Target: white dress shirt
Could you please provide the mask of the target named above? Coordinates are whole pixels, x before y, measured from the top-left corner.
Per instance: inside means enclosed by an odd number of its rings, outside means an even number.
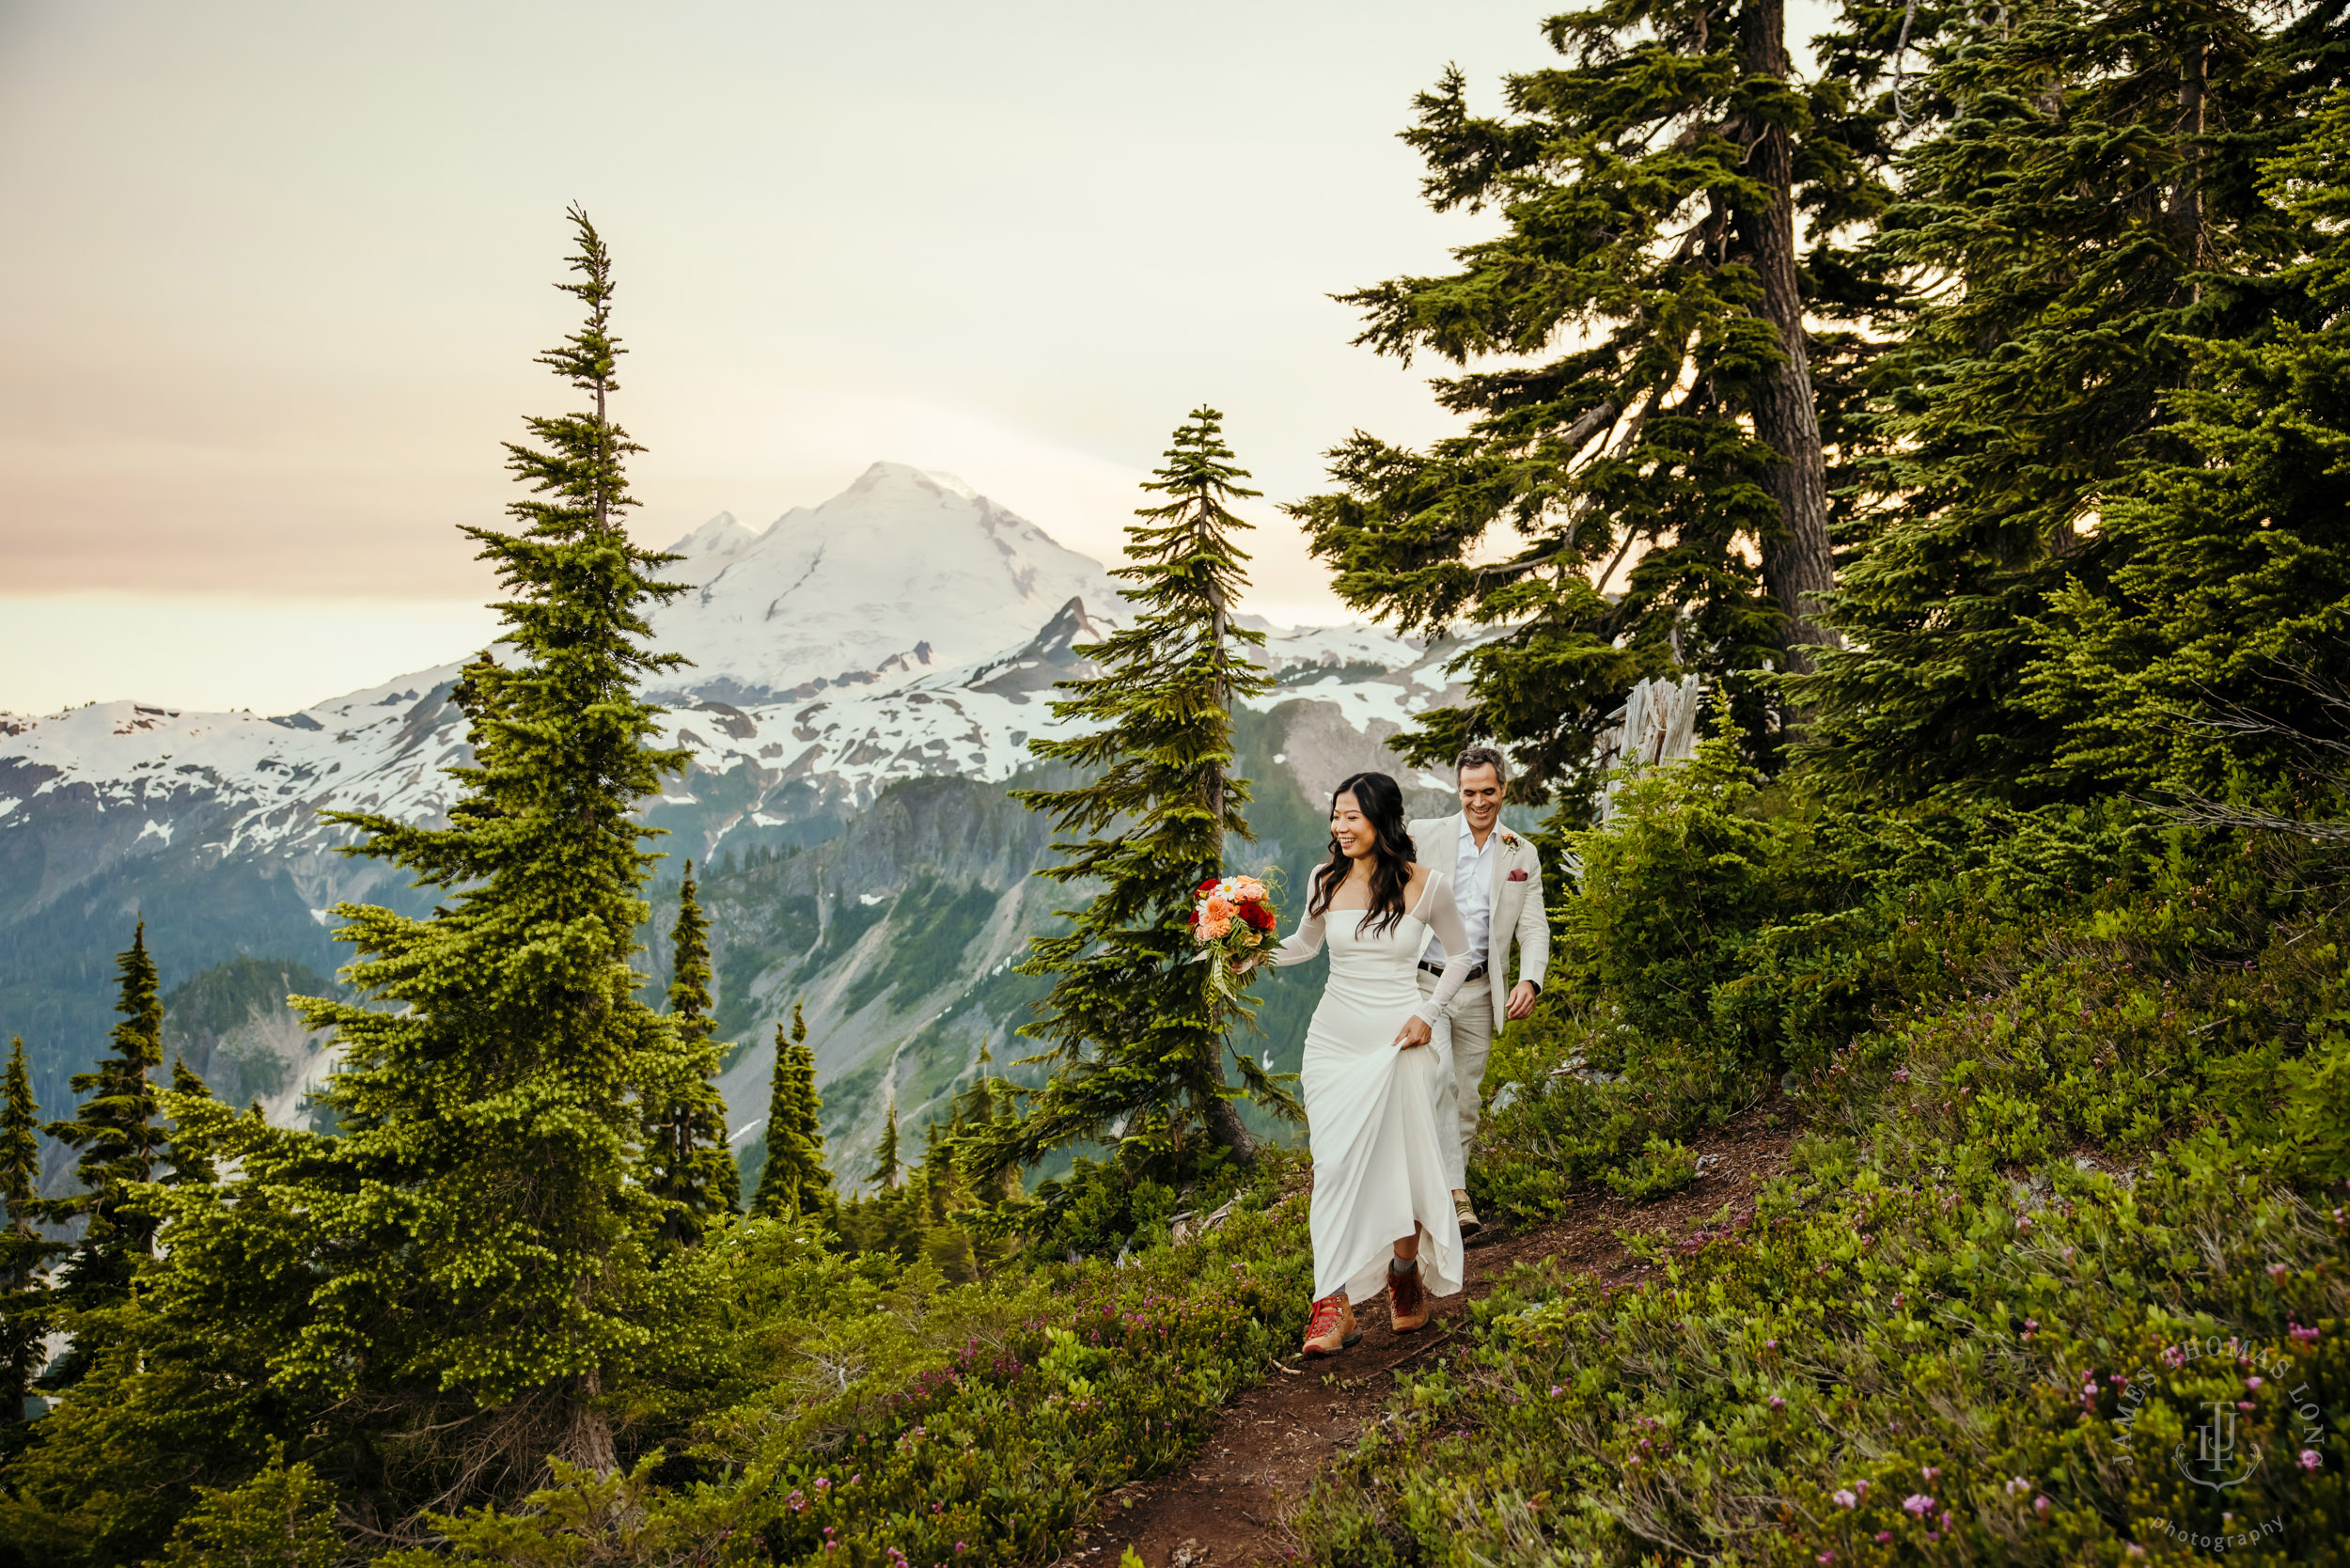
[[[1457,855],[1452,880],[1454,902],[1466,932],[1471,953],[1471,968],[1487,962],[1490,941],[1492,869],[1498,823],[1480,846],[1465,817],[1459,820]],[[1443,944],[1432,933],[1422,960],[1442,965],[1448,957]]]

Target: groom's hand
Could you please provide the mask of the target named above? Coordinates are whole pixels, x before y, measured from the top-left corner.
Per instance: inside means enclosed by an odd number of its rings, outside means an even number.
[[[1395,1043],[1399,1048],[1407,1049],[1427,1044],[1433,1039],[1433,1029],[1429,1023],[1417,1015],[1408,1018],[1396,1038]]]
[[[1532,1012],[1540,991],[1531,981],[1522,980],[1514,986],[1508,998],[1505,1010],[1508,1020],[1522,1020]]]

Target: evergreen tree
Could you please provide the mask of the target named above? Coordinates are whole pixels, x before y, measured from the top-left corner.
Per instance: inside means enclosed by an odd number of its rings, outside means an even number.
[[[96,1325],[86,1317],[128,1297],[138,1265],[151,1255],[158,1221],[134,1189],[151,1179],[168,1134],[161,1123],[151,1073],[162,1065],[162,1010],[155,966],[145,946],[142,918],[131,949],[118,955],[119,1024],[112,1030],[112,1051],[90,1071],[70,1079],[73,1091],[84,1096],[74,1120],[53,1121],[43,1130],[80,1153],[75,1171],[82,1190],[70,1197],[37,1201],[33,1212],[55,1225],[81,1222],[83,1231],[58,1272],[55,1302],[71,1315],[74,1341],[41,1378],[44,1388],[68,1388],[86,1372],[97,1348]]]
[[[894,1089],[888,1100],[883,1135],[877,1150],[875,1166],[866,1178],[868,1183],[884,1192],[897,1188],[902,1165],[900,1148],[900,1131]]]
[[[1024,1190],[1017,1168],[1010,1166],[991,1167],[986,1156],[992,1139],[1018,1119],[1018,1090],[994,1072],[994,1057],[987,1040],[983,1035],[974,1065],[977,1072],[970,1085],[950,1102],[948,1126],[959,1174],[975,1204],[994,1211],[1019,1200]]]
[[[613,279],[604,242],[576,208],[570,293],[585,307],[582,326],[540,360],[584,398],[584,409],[526,421],[530,441],[506,448],[527,496],[511,505],[516,529],[465,528],[501,574],[508,666],[482,654],[455,686],[473,748],[446,826],[416,825],[365,812],[336,817],[358,835],[352,852],[404,868],[443,901],[421,919],[372,905],[339,905],[353,986],[375,1006],[297,997],[309,1027],[337,1030],[344,1058],[321,1097],[339,1128],[330,1138],[191,1107],[235,1150],[239,1178],[189,1202],[171,1254],[185,1297],[220,1317],[212,1340],[256,1348],[277,1399],[302,1402],[365,1459],[371,1507],[455,1506],[501,1489],[526,1488],[549,1454],[608,1474],[618,1456],[603,1403],[616,1382],[668,1376],[691,1350],[666,1327],[692,1310],[693,1271],[661,1267],[652,1243],[668,1211],[642,1184],[643,1097],[696,1083],[704,1058],[643,1001],[632,964],[652,856],[633,808],[689,759],[654,746],[659,716],[635,685],[682,661],[647,651],[647,607],[683,590],[649,575],[666,559],[629,541],[624,457],[637,449],[608,413],[619,347],[609,332]],[[218,1287],[255,1256],[274,1259],[272,1272],[239,1292]]]
[[[807,1031],[801,1004],[795,1004],[789,1034],[779,1023],[776,1031],[776,1059],[771,1077],[771,1102],[765,1132],[765,1161],[752,1204],[753,1213],[776,1217],[829,1211],[835,1200],[832,1175],[825,1164],[814,1051],[807,1043]]]
[[[166,1143],[166,1155],[171,1173],[162,1179],[168,1185],[208,1184],[217,1181],[217,1166],[206,1140],[190,1129],[185,1137],[176,1125]],[[172,1065],[172,1089],[176,1093],[207,1102],[214,1098],[202,1078],[187,1066],[183,1058],[175,1057]]]
[[[963,1205],[959,1200],[968,1199],[956,1164],[951,1124],[934,1118],[924,1125],[924,1153],[916,1171],[916,1185],[925,1223],[933,1226],[945,1223],[950,1210]]]
[[[1122,577],[1136,619],[1101,642],[1078,649],[1099,673],[1062,684],[1055,713],[1088,722],[1083,735],[1030,742],[1037,757],[1069,765],[1083,780],[1067,789],[1016,791],[1015,798],[1053,818],[1063,862],[1039,874],[1101,889],[1063,934],[1035,940],[1019,972],[1055,977],[1040,1018],[1022,1031],[1044,1042],[1053,1074],[1019,1122],[991,1137],[989,1164],[1031,1163],[1047,1151],[1083,1141],[1129,1142],[1136,1151],[1173,1149],[1195,1125],[1244,1165],[1255,1162],[1256,1142],[1240,1119],[1225,1074],[1226,1029],[1188,931],[1195,886],[1222,872],[1228,838],[1246,838],[1247,781],[1232,775],[1231,703],[1268,689],[1269,679],[1248,654],[1263,638],[1233,623],[1230,607],[1246,578],[1230,501],[1252,495],[1222,438],[1220,413],[1202,406],[1175,433],[1166,464],[1144,488],[1167,497],[1129,525]],[[1295,1104],[1246,1051],[1232,1051],[1246,1093],[1285,1115]]]
[[[64,1248],[34,1229],[40,1172],[38,1106],[33,1097],[21,1038],[13,1038],[0,1110],[0,1200],[5,1200],[5,1229],[0,1231],[0,1460],[8,1457],[19,1444],[33,1380],[39,1370],[51,1320],[45,1274],[50,1260]]]
[[[1590,747],[1637,680],[1691,670],[1727,677],[1758,743],[1772,721],[1756,683],[1737,677],[1765,666],[1802,669],[1829,635],[1816,617],[1832,577],[1828,440],[1849,438],[1840,423],[1868,343],[1857,327],[1886,293],[1878,274],[1836,241],[1882,205],[1885,108],[1855,110],[1848,82],[1794,80],[1781,0],[1607,0],[1543,24],[1562,66],[1509,76],[1503,118],[1476,117],[1457,69],[1417,101],[1418,122],[1402,135],[1427,163],[1423,192],[1436,211],[1496,209],[1505,231],[1457,251],[1452,274],[1398,279],[1343,297],[1367,318],[1357,342],[1405,361],[1431,353],[1465,369],[1434,384],[1440,402],[1473,420],[1468,433],[1415,452],[1361,432],[1329,453],[1338,490],[1292,506],[1348,604],[1410,630],[1437,634],[1464,621],[1502,629],[1463,656],[1469,703],[1432,712],[1398,744],[1412,761],[1443,766],[1469,741],[1498,737],[1513,750],[1521,792],[1591,785]],[[1804,212],[1812,249],[1797,256],[1796,212]]]
[[[686,861],[681,888],[679,914],[672,933],[673,980],[668,994],[670,1014],[691,1077],[670,1086],[649,1086],[646,1095],[647,1187],[668,1210],[663,1232],[675,1245],[694,1245],[713,1216],[741,1212],[740,1172],[728,1149],[726,1105],[713,1081],[720,1070],[721,1055],[712,1037],[708,923],[698,904],[692,861]]]
[[[2199,381],[2171,400],[2180,417],[2160,434],[2184,448],[2184,461],[2156,467],[2103,515],[2100,532],[2115,562],[2108,592],[2077,574],[2052,595],[2049,615],[2033,629],[2027,702],[2059,735],[2048,773],[2065,789],[2123,787],[2206,797],[2266,793],[2297,776],[2330,775],[2341,793],[2340,746],[2350,731],[2350,514],[2343,510],[2339,479],[2350,457],[2350,91],[2336,90],[2299,142],[2266,167],[2264,192],[2317,238],[2311,253],[2269,274],[2210,280],[2211,290],[2308,303],[2317,319],[2306,327],[2287,316],[2273,331],[2197,344]],[[2300,816],[2316,807],[2305,792],[2275,802]]]
[[[2310,309],[2305,296],[2253,282],[2308,249],[2313,231],[2260,184],[2260,164],[2309,129],[2309,108],[2343,69],[2342,8],[2315,7],[2272,29],[2250,0],[2055,0],[2005,9],[1997,27],[1955,13],[1927,19],[1934,67],[1914,100],[1927,122],[1902,164],[1902,200],[1886,213],[1874,250],[1881,262],[1935,281],[1873,373],[1882,457],[1831,619],[1851,639],[1797,685],[1818,717],[1807,747],[1846,793],[1906,799],[1944,793],[2028,803],[2077,791],[2087,776],[2056,762],[2067,721],[2030,673],[2061,592],[2078,616],[2092,600],[2119,606],[2136,540],[2107,523],[2149,474],[2198,461],[2171,403],[2195,379],[2199,341],[2257,338]]]
[[[965,1221],[978,1200],[964,1169],[963,1153],[968,1146],[960,1124],[934,1119],[925,1124],[925,1154],[905,1197],[921,1235],[920,1253],[951,1282],[967,1282],[977,1278],[980,1257]]]

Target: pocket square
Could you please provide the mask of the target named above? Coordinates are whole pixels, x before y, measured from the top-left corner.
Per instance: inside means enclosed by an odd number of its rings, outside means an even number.
[[[1513,882],[1523,882],[1528,880],[1528,872],[1523,869],[1513,869],[1508,872],[1507,880]]]

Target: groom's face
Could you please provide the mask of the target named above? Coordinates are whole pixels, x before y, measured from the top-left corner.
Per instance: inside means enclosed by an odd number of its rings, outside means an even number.
[[[1480,835],[1490,831],[1497,820],[1502,801],[1503,785],[1497,771],[1488,763],[1463,769],[1458,777],[1458,789],[1464,813],[1472,830]]]

